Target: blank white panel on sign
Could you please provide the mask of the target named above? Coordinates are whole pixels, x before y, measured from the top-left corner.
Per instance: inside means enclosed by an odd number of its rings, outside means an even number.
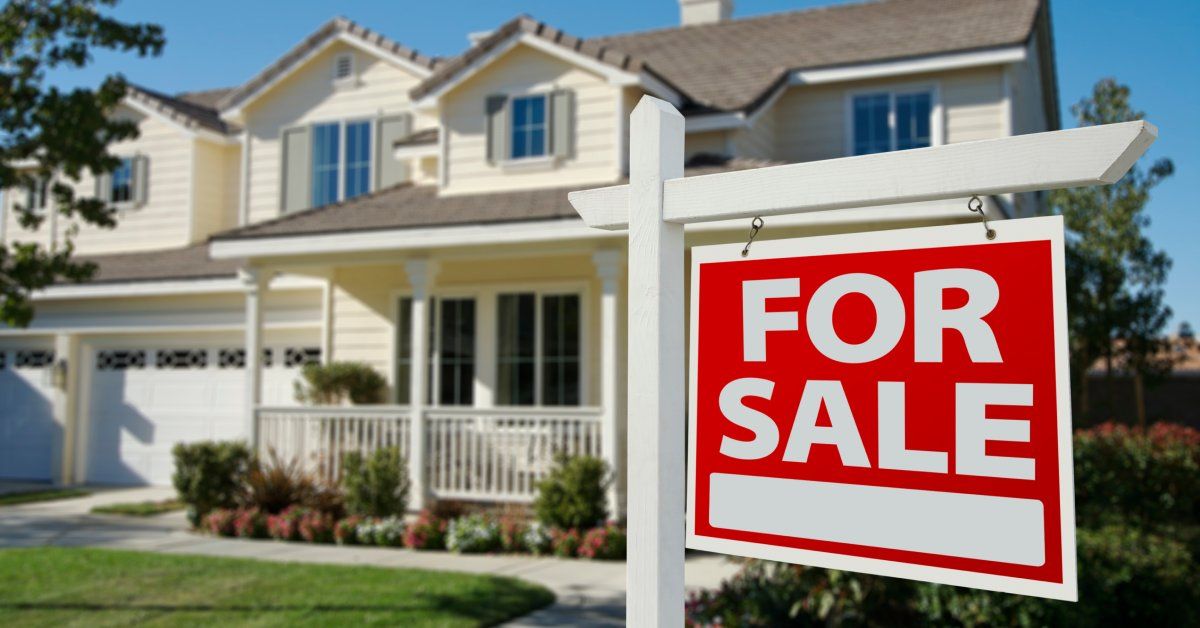
[[[1042,504],[1036,500],[919,490],[728,474],[711,475],[710,522],[716,527],[768,534],[1036,566],[1045,563]]]

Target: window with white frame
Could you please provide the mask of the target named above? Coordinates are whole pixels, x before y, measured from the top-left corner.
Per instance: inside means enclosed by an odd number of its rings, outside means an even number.
[[[471,406],[474,400],[473,392],[475,375],[475,299],[467,298],[430,299],[428,373],[426,397],[443,406]],[[396,324],[395,386],[397,403],[403,405],[412,403],[411,387],[412,349],[411,317],[412,298],[404,297],[399,300]]]
[[[513,160],[545,156],[548,152],[548,116],[547,95],[537,95],[516,97],[511,100],[511,134],[509,148],[509,158]]]
[[[134,173],[133,158],[126,157],[121,159],[118,167],[111,172],[109,190],[109,201],[114,204],[131,203],[134,199]]]
[[[580,296],[575,294],[506,293],[497,296],[497,382],[496,401],[498,405],[578,406],[581,402],[581,347]]]
[[[49,180],[38,178],[26,187],[25,204],[25,210],[38,214],[44,213],[47,205],[49,193]]]
[[[851,97],[850,113],[852,125],[851,151],[855,155],[860,155],[932,146],[934,122],[934,95],[930,88],[916,90],[884,91],[856,94]]]
[[[371,121],[335,122],[316,124],[312,126],[312,153],[311,196],[312,206],[317,207],[356,197],[370,191],[371,150]],[[343,149],[343,135],[345,140]]]

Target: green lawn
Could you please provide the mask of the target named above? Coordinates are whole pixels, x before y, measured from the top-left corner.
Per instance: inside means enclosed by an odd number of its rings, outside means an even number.
[[[91,509],[91,513],[141,517],[148,517],[184,509],[186,505],[176,499],[167,499],[169,500],[120,503],[96,506]]]
[[[162,555],[127,551],[64,548],[0,549],[0,626],[162,626],[195,625],[310,626],[342,625],[469,626],[492,625],[544,607],[554,600],[553,594],[542,587],[509,578],[399,569],[278,563],[236,559]]]
[[[4,494],[0,496],[0,506],[13,505],[88,496],[90,492],[82,489],[68,488],[60,489],[47,489]]]

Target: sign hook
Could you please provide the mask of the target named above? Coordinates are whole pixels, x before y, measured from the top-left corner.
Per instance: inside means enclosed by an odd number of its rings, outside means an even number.
[[[978,195],[973,195],[968,202],[968,209],[979,214],[983,226],[985,230],[987,240],[994,240],[996,237],[996,231],[989,226],[986,216],[983,210],[983,202]]]
[[[750,247],[761,229],[764,225],[764,221],[761,217],[757,216],[751,220],[751,229],[749,238],[741,253],[741,257],[747,257],[749,254]]]

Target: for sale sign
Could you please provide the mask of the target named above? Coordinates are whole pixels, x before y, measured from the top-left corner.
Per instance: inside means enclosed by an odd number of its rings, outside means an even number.
[[[756,242],[744,258],[741,244],[692,249],[691,364],[688,493],[688,547],[718,552],[1068,600],[1077,599],[1062,223],[1058,216],[1001,222],[992,241],[979,224]]]

